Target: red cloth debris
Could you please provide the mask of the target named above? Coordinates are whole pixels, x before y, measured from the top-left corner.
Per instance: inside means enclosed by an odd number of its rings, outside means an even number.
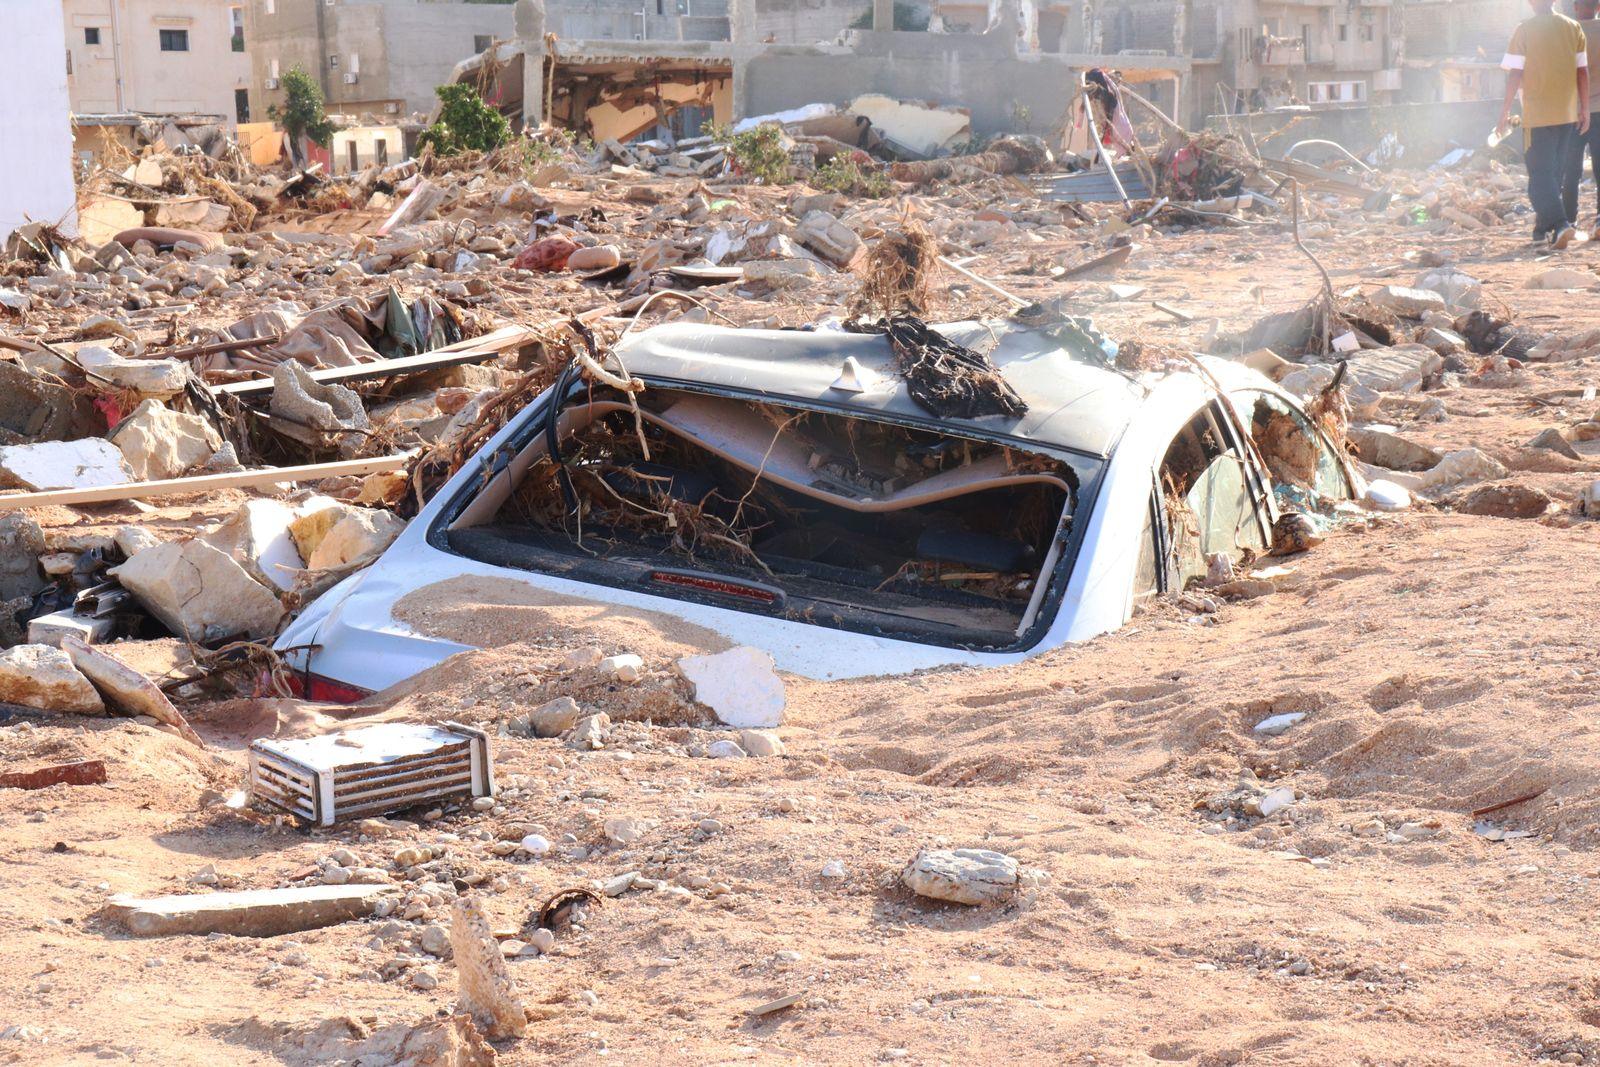
[[[519,252],[513,261],[513,267],[520,269],[548,272],[562,271],[566,268],[568,259],[579,247],[575,242],[563,237],[546,237],[528,245]]]

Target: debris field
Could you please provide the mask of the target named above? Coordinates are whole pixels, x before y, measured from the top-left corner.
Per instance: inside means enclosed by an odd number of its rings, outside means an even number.
[[[0,1062],[211,1064],[770,1063],[1379,1064],[1600,1063],[1600,975],[1591,906],[1600,872],[1600,602],[1600,309],[1593,247],[1533,251],[1519,171],[1486,153],[1376,172],[1271,161],[1220,135],[1159,131],[1141,201],[1076,199],[1083,168],[1017,136],[953,157],[886,164],[856,149],[842,154],[885,180],[842,192],[816,188],[819,139],[791,130],[788,181],[743,173],[729,144],[580,147],[552,138],[537,167],[518,153],[413,160],[352,176],[253,168],[228,147],[110,160],[81,183],[82,238],[36,224],[14,234],[0,265],[0,920]],[[1136,384],[1218,357],[1256,368],[1296,398],[1361,479],[1353,501],[1296,496],[1261,553],[1208,553],[1113,632],[1008,663],[826,681],[774,670],[773,656],[685,618],[468,574],[397,594],[392,627],[465,648],[391,687],[313,681],[274,640],[321,596],[374,563],[439,488],[551,383],[581,379],[608,409],[504,498],[504,512],[542,534],[646,529],[685,556],[764,568],[762,538],[801,540],[842,515],[747,469],[747,488],[663,424],[666,403],[609,357],[622,339],[665,324],[883,333],[915,401],[938,417],[1020,416],[1028,407],[992,362],[929,326],[970,319],[1078,331]],[[859,439],[827,418],[776,409],[837,492],[884,493],[959,465],[912,430]],[[1014,495],[982,531],[1022,530],[1044,552],[1071,475],[1065,463],[997,448],[987,459],[1063,486]],[[1313,483],[1320,459],[1262,407],[1248,429],[1279,487]],[[653,462],[717,473],[727,509],[618,481]],[[1024,613],[1001,568],[913,575]],[[874,473],[821,462],[828,438],[927,459]],[[886,563],[885,596],[912,579]]]

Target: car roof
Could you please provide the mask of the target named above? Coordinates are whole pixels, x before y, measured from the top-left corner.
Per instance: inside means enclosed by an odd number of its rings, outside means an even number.
[[[820,402],[873,414],[943,422],[957,432],[962,428],[1004,435],[1106,457],[1148,392],[1144,386],[1110,367],[1089,337],[1081,339],[1082,354],[1070,350],[1044,332],[1001,320],[973,320],[932,326],[952,340],[986,353],[1029,409],[1019,419],[998,414],[970,419],[938,418],[912,399],[906,381],[894,371],[891,347],[885,335],[849,333],[838,329],[794,330],[743,329],[702,324],[665,324],[628,336],[612,349],[607,360],[629,374],[772,395],[774,401]],[[857,394],[833,388],[848,356],[873,374],[866,390]]]

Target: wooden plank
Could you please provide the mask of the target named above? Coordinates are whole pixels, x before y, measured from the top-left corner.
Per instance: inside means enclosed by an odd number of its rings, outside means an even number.
[[[352,366],[325,368],[309,371],[314,381],[338,383],[375,379],[439,369],[489,360],[508,350],[543,336],[545,330],[511,326],[417,355],[361,363]],[[211,386],[213,392],[223,395],[248,396],[271,392],[274,383],[270,377]]]
[[[76,489],[47,490],[0,496],[0,512],[54,504],[68,506],[180,495],[230,488],[250,488],[286,482],[303,482],[341,476],[360,476],[404,469],[414,458],[414,453],[409,452],[388,456],[286,467]]]

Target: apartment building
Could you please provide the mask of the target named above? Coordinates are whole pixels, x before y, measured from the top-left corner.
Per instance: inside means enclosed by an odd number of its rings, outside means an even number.
[[[1506,75],[1498,65],[1516,25],[1531,14],[1524,0],[1408,0],[1403,14],[1407,47],[1404,68],[1404,95],[1407,100],[1419,102],[1450,102],[1503,99]],[[1557,9],[1571,13],[1564,3]]]
[[[442,2],[427,0],[248,0],[245,31],[250,40],[252,110],[265,115],[268,106],[283,104],[282,75],[298,66],[318,80],[330,113],[398,118],[429,111],[435,103],[434,88],[448,81],[455,64],[498,41],[513,37],[513,8],[510,4]]]
[[[74,114],[142,112],[215,114],[229,123],[250,121],[250,70],[244,0],[60,0],[66,40],[67,84]]]

